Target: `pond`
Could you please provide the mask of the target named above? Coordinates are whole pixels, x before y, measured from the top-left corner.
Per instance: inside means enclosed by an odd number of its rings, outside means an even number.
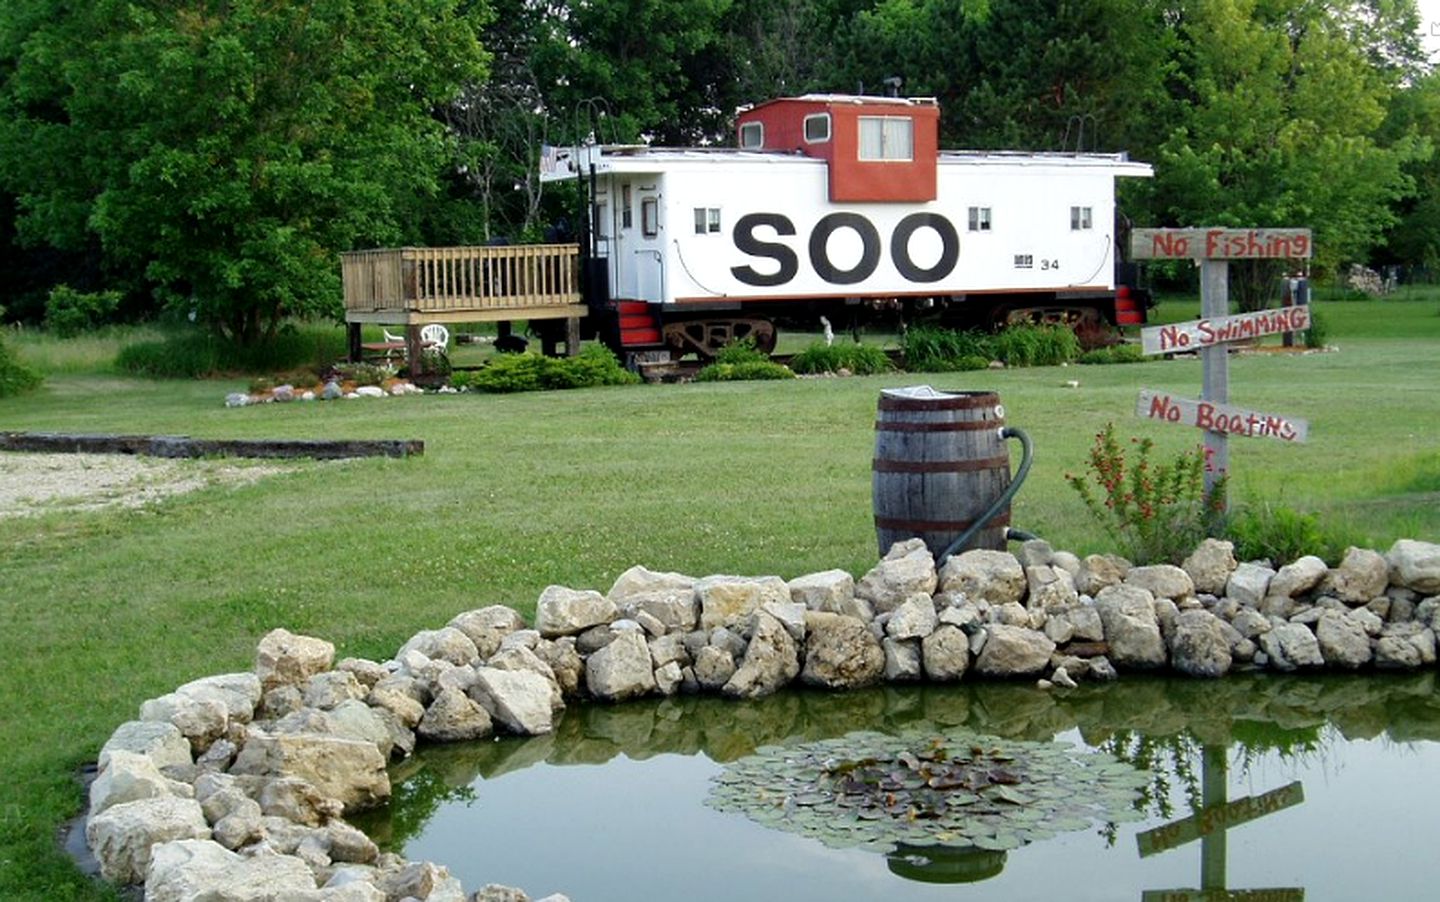
[[[948,899],[1023,900],[1324,900],[1431,898],[1440,880],[1440,858],[1430,850],[1440,822],[1440,702],[1433,673],[1418,676],[1234,677],[1217,682],[1137,677],[1060,694],[1011,683],[892,688],[845,693],[793,692],[750,703],[689,697],[614,706],[572,704],[550,736],[428,748],[394,769],[395,795],[390,806],[355,819],[385,850],[445,864],[472,890],[491,882],[523,887],[533,898],[562,891],[578,902],[647,899],[725,900]],[[708,804],[719,776],[764,746],[793,746],[865,731],[887,734],[947,734],[960,729],[1008,741],[1055,741],[1112,755],[1146,773],[1121,816],[1006,849],[910,845],[891,853],[833,846]]]

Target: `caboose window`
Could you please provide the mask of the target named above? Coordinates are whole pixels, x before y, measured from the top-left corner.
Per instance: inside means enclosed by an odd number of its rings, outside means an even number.
[[[763,145],[763,123],[757,122],[749,122],[741,125],[739,129],[739,144],[742,149],[760,149]]]
[[[968,227],[969,231],[987,231],[991,230],[991,208],[985,207],[969,207],[968,212]]]
[[[621,190],[622,194],[621,207],[621,224],[623,228],[630,228],[633,226],[631,186],[628,184],[623,184]]]
[[[867,161],[908,161],[913,159],[913,121],[905,117],[877,116],[862,116],[858,118],[859,124],[859,159]]]
[[[1092,208],[1087,206],[1083,207],[1075,206],[1071,208],[1071,230],[1090,230],[1092,227]]]
[[[831,137],[831,119],[828,113],[806,115],[804,122],[804,138],[807,143],[821,143],[828,142]]]
[[[658,203],[656,197],[642,198],[641,205],[642,233],[647,237],[655,237],[658,233]]]
[[[705,208],[693,208],[695,234],[719,233],[721,229],[720,208]]]

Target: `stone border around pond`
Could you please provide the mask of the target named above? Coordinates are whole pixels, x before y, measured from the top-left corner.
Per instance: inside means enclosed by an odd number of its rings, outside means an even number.
[[[90,792],[85,836],[106,880],[144,886],[147,901],[280,899],[284,902],[527,902],[520,889],[491,884],[469,895],[444,866],[383,853],[343,815],[385,802],[391,793],[387,764],[412,753],[417,743],[477,740],[501,732],[531,736],[551,731],[554,715],[576,699],[614,702],[648,695],[711,692],[744,699],[768,695],[791,683],[841,690],[890,681],[1026,678],[1057,692],[1087,681],[1165,668],[1196,677],[1219,677],[1234,669],[1410,669],[1435,665],[1440,615],[1440,545],[1401,539],[1385,554],[1352,547],[1336,569],[1309,555],[1282,567],[1236,562],[1231,543],[1207,539],[1183,564],[1136,567],[1113,555],[1076,556],[1033,540],[1019,552],[970,550],[937,567],[921,541],[899,543],[859,581],[838,569],[795,578],[714,576],[700,578],[633,567],[605,593],[551,586],[540,596],[533,630],[509,607],[497,605],[461,613],[442,628],[418,632],[387,662],[335,658],[332,643],[275,629],[259,642],[254,671],[201,678],[141,704],[138,719],[122,724],[103,746]]]

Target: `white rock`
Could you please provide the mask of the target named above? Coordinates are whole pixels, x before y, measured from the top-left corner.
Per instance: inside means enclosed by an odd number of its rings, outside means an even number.
[[[138,883],[144,880],[151,860],[152,848],[158,844],[184,839],[209,839],[211,832],[198,802],[192,799],[165,797],[141,799],[118,804],[88,819],[86,827],[87,842],[99,863],[102,876],[107,880],[118,883]]]
[[[1219,595],[1224,592],[1231,573],[1236,569],[1237,563],[1233,553],[1234,547],[1232,542],[1207,537],[1182,563],[1182,568],[1191,578],[1194,591],[1203,594]]]
[[[922,665],[927,678],[937,681],[951,681],[960,679],[969,667],[971,650],[969,637],[957,627],[944,623],[922,641]]]
[[[1193,597],[1195,593],[1194,583],[1186,571],[1173,565],[1162,564],[1130,568],[1125,578],[1124,585],[1146,589],[1155,599],[1170,599],[1176,601]]]
[[[791,593],[785,582],[777,577],[744,577],[718,575],[706,577],[697,581],[694,588],[700,605],[700,628],[708,631],[720,626],[735,630],[745,626],[753,614],[768,602],[791,603]]]
[[[938,616],[933,598],[927,594],[917,594],[911,596],[895,608],[885,626],[886,634],[891,638],[899,640],[910,639],[922,639],[934,631],[938,624]]]
[[[391,789],[384,759],[374,742],[326,735],[272,733],[254,729],[231,769],[231,773],[284,777],[297,777],[311,784],[324,795],[337,800],[350,812],[373,806],[389,798]]]
[[[1385,558],[1377,552],[1352,546],[1348,548],[1339,567],[1329,571],[1321,584],[1321,592],[1351,605],[1362,605],[1384,594],[1389,584],[1389,567]]]
[[[1328,567],[1321,558],[1310,554],[1280,568],[1271,581],[1267,595],[1293,598],[1317,587],[1328,572]]]
[[[498,650],[503,639],[509,634],[525,629],[525,621],[514,609],[501,605],[493,605],[458,614],[446,625],[461,630],[473,642],[481,659],[488,658]]]
[[[832,689],[856,688],[877,683],[884,674],[886,655],[882,646],[865,622],[857,618],[825,612],[810,612],[805,616],[808,635],[804,650],[804,664],[800,674],[801,680],[808,685]]]
[[[1268,594],[1270,584],[1276,573],[1272,568],[1251,562],[1238,564],[1227,582],[1225,592],[1226,596],[1243,606],[1253,608],[1258,607]]]
[[[541,637],[550,638],[578,634],[592,627],[610,623],[619,616],[619,609],[615,603],[598,592],[591,590],[575,590],[553,584],[545,589],[537,602],[536,613],[536,627]]]
[[[789,581],[788,586],[792,601],[804,605],[807,610],[857,616],[854,604],[855,583],[852,575],[843,570],[834,569],[800,576]]]
[[[451,688],[437,694],[416,729],[419,736],[433,741],[444,742],[467,741],[487,737],[493,732],[493,726],[489,713],[462,690]]]
[[[1032,676],[1040,673],[1046,668],[1056,647],[1055,643],[1041,633],[1023,627],[994,624],[987,628],[988,638],[974,665],[977,673],[1001,678]]]
[[[1154,598],[1149,591],[1127,583],[1108,587],[1095,598],[1095,607],[1103,623],[1105,639],[1109,646],[1109,655],[1115,664],[1122,667],[1143,668],[1159,667],[1166,663],[1166,652],[1155,610]]]
[[[194,762],[189,742],[175,725],[167,721],[137,721],[124,722],[112,734],[100,751],[98,758],[98,769],[106,768],[110,754],[119,750],[141,753],[150,758],[157,768],[172,766],[187,766]]]
[[[743,660],[733,676],[721,689],[724,694],[731,697],[754,698],[771,694],[794,679],[800,671],[799,650],[795,641],[783,624],[772,616],[762,611],[754,613],[752,635]]]
[[[1027,588],[1025,572],[1018,559],[1008,552],[982,549],[974,549],[951,557],[945,563],[939,574],[939,589],[943,592],[962,592],[973,601],[983,600],[995,604],[1023,601]]]
[[[469,666],[475,664],[481,656],[474,643],[465,632],[455,627],[449,626],[436,630],[423,630],[410,637],[397,654],[397,658],[410,651],[418,651],[433,660],[442,660],[458,666]]]
[[[552,683],[536,673],[528,671],[509,671],[488,667],[480,667],[476,673],[476,679],[469,692],[470,696],[484,707],[490,717],[511,732],[523,735],[538,735],[550,732],[553,727],[551,700]]]
[[[152,759],[141,753],[115,749],[110,755],[106,765],[91,784],[89,792],[90,813],[92,817],[115,805],[146,798],[194,797],[191,785],[171,780],[162,775]]]
[[[870,603],[876,614],[891,611],[909,597],[918,593],[930,595],[935,592],[938,578],[933,557],[923,540],[917,538],[895,543],[883,559],[862,578],[855,588],[855,596]]]
[[[613,641],[587,658],[585,670],[586,685],[592,696],[603,701],[619,701],[643,695],[655,689],[654,673],[649,649],[642,632],[626,630],[618,633]]]
[[[1397,585],[1427,596],[1440,594],[1440,544],[1436,544],[1406,539],[1402,539],[1395,542],[1385,556],[1390,569],[1391,581]]]
[[[331,669],[335,650],[333,644],[325,640],[293,634],[283,629],[275,629],[263,637],[257,648],[255,672],[265,690],[282,685],[299,685],[315,674]]]

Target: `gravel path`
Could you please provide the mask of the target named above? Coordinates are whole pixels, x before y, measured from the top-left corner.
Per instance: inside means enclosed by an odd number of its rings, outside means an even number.
[[[34,515],[55,510],[95,510],[114,507],[138,507],[171,496],[215,485],[238,485],[252,483],[272,474],[287,472],[295,468],[270,464],[251,464],[225,460],[173,460],[123,455],[22,453],[0,452],[0,518]]]

